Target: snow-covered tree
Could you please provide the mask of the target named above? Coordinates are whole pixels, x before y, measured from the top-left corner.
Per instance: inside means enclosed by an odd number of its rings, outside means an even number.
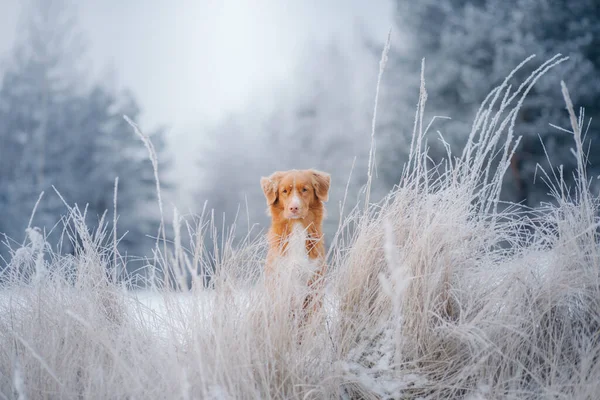
[[[29,6],[0,87],[0,199],[3,215],[0,219],[0,232],[20,241],[38,196],[42,191],[46,193],[37,210],[33,224],[44,227],[48,233],[67,210],[53,188],[54,186],[71,206],[75,204],[82,210],[87,206],[88,225],[94,228],[104,211],[112,212],[114,180],[119,176],[118,207],[118,233],[127,233],[121,243],[121,251],[137,255],[144,255],[153,244],[145,235],[155,233],[156,213],[150,212],[147,205],[154,193],[153,171],[144,146],[124,120],[123,114],[135,120],[139,116],[140,110],[133,96],[126,92],[116,92],[100,83],[93,83],[85,67],[85,49],[74,6],[65,0],[55,1],[33,0]],[[151,135],[156,147],[161,153],[164,146],[161,130]]]
[[[551,71],[537,83],[520,113],[516,130],[523,138],[514,160],[514,168],[507,178],[506,190],[512,200],[525,201],[531,206],[537,205],[547,191],[540,179],[533,185],[536,163],[548,169],[540,138],[548,151],[554,166],[564,165],[567,177],[575,164],[568,147],[572,141],[568,135],[550,127],[549,123],[568,127],[559,83],[562,78],[567,83],[576,106],[585,106],[588,117],[597,114],[600,106],[600,62],[598,42],[600,26],[600,6],[593,0],[568,1],[534,0],[517,0],[513,2],[500,2],[489,0],[427,0],[416,2],[397,0],[396,17],[398,27],[408,47],[391,54],[386,84],[386,98],[382,105],[396,104],[397,108],[388,111],[383,123],[385,146],[382,163],[401,164],[406,150],[406,138],[412,131],[413,118],[408,118],[417,98],[421,60],[426,59],[425,75],[428,91],[428,120],[435,115],[451,116],[453,121],[444,121],[435,125],[453,146],[460,147],[468,134],[476,109],[493,87],[501,83],[511,70],[533,53],[538,57],[516,75],[511,83],[518,84],[543,61],[559,53],[569,56],[570,60]],[[443,149],[432,135],[430,142],[434,157],[443,157]],[[399,179],[399,170],[392,170],[386,177],[393,184]],[[596,131],[590,132],[589,140],[597,136]]]

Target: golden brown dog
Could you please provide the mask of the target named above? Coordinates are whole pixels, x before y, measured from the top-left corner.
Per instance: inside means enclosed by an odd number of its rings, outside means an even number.
[[[261,185],[265,195],[272,221],[268,234],[269,249],[267,256],[265,276],[272,291],[276,286],[274,280],[277,275],[277,268],[282,265],[279,261],[286,258],[305,259],[314,267],[303,279],[309,288],[309,293],[304,300],[303,306],[306,311],[309,307],[316,311],[321,305],[321,295],[317,293],[323,287],[322,283],[326,268],[325,255],[325,247],[322,227],[322,223],[325,216],[325,208],[323,202],[327,202],[330,184],[330,174],[314,170],[291,170],[274,172],[270,177],[261,177]]]

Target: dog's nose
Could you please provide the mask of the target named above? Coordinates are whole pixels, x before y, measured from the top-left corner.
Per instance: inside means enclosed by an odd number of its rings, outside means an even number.
[[[289,211],[294,213],[298,212],[299,208],[298,206],[294,205],[293,205],[289,207]]]

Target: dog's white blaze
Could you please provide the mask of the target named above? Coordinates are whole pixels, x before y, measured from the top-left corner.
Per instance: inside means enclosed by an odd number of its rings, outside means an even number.
[[[290,207],[296,207],[300,208],[301,202],[299,197],[296,190],[295,192],[294,190],[294,194],[289,204],[290,204]]]

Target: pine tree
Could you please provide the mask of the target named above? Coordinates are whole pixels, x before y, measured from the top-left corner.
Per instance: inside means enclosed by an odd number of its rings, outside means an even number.
[[[124,114],[135,120],[139,115],[140,110],[133,96],[126,92],[117,93],[99,83],[93,83],[83,66],[85,61],[85,47],[77,22],[77,14],[74,6],[66,1],[33,0],[29,6],[21,35],[10,58],[10,65],[3,77],[0,90],[0,200],[4,212],[0,222],[0,232],[20,241],[37,198],[42,190],[46,193],[38,208],[33,224],[45,228],[49,233],[66,212],[66,208],[54,189],[72,206],[76,204],[82,210],[87,207],[88,226],[93,230],[103,213],[112,211],[114,180],[119,176],[118,207],[118,233],[126,234],[120,245],[120,251],[138,255],[146,254],[153,241],[145,238],[145,234],[155,234],[157,223],[156,212],[150,212],[149,203],[154,197],[154,184],[152,168],[143,145],[123,119]],[[151,135],[157,149],[161,154],[164,147],[162,130],[158,130]],[[60,225],[53,237],[59,236],[61,229]],[[61,249],[69,252],[69,245]]]
[[[592,0],[569,1],[519,0],[512,2],[449,0],[412,2],[397,0],[397,25],[411,45],[406,51],[396,52],[391,55],[387,94],[390,103],[402,104],[397,113],[389,112],[384,124],[386,149],[382,162],[397,165],[401,163],[405,154],[406,136],[412,132],[412,118],[406,118],[417,99],[421,59],[426,58],[425,76],[429,95],[428,106],[429,116],[438,115],[451,116],[453,120],[436,125],[452,145],[459,149],[466,138],[476,110],[490,90],[502,82],[512,69],[533,53],[539,61],[530,63],[510,82],[517,85],[542,62],[558,53],[568,56],[572,59],[556,68],[539,81],[528,97],[520,114],[516,130],[523,138],[513,163],[514,168],[507,178],[507,195],[513,200],[524,201],[533,207],[545,198],[547,190],[540,180],[533,186],[537,163],[549,170],[540,140],[544,143],[554,166],[563,165],[567,179],[575,165],[569,150],[573,138],[548,125],[568,126],[559,84],[561,79],[566,80],[577,106],[585,106],[588,116],[597,114],[600,106],[600,84],[598,47],[600,20],[600,6]],[[443,147],[431,136],[432,155],[438,159],[444,155]],[[400,168],[388,169],[387,179],[393,184],[399,178]],[[598,135],[592,131],[588,139]]]

